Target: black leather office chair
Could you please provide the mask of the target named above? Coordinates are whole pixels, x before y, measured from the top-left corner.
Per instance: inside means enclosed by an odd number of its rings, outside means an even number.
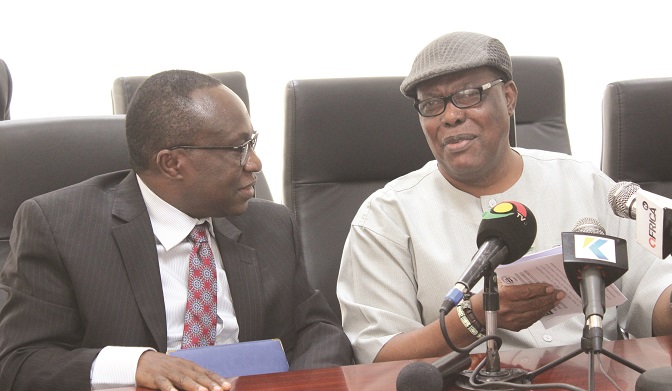
[[[536,57],[512,56],[513,78],[519,90],[517,106],[515,111],[517,146],[525,148],[546,150],[571,154],[571,149],[566,120],[565,105],[564,74],[560,60],[555,57]]]
[[[6,120],[10,119],[10,106],[12,94],[12,80],[11,75],[7,66],[5,62],[0,58],[0,120]]]
[[[130,168],[125,136],[125,116],[102,116],[15,120],[4,121],[0,122],[0,269],[5,262],[9,249],[9,238],[15,213],[21,203],[31,197],[79,182],[99,174]],[[0,291],[0,306],[5,302],[4,291]]]
[[[313,287],[322,291],[334,311],[341,316],[336,293],[336,283],[343,246],[351,221],[360,205],[369,195],[392,179],[418,168],[433,158],[423,134],[411,102],[399,92],[400,77],[380,78],[326,79],[318,80],[294,80],[287,85],[286,96],[285,140],[283,186],[283,201],[294,213],[300,232],[308,276]]]
[[[670,158],[672,149],[672,78],[656,78],[654,79],[640,79],[614,82],[607,85],[603,99],[603,135],[601,169],[615,181],[630,181],[638,183],[642,188],[672,199],[672,162]]]
[[[336,282],[344,243],[352,220],[361,204],[368,196],[391,180],[421,167],[433,158],[424,136],[411,101],[400,93],[399,87],[404,77],[373,77],[367,78],[296,80],[289,82],[286,91],[286,104],[283,191],[283,202],[294,212],[302,238],[302,244],[309,279],[315,288],[321,290],[336,313],[341,314],[336,294]],[[513,74],[520,91],[515,123],[511,128],[511,143],[523,146],[532,147],[545,143],[549,150],[569,152],[569,144],[564,117],[564,81],[559,60],[552,58],[514,57]],[[518,136],[518,129],[522,129],[526,134]]]
[[[119,77],[113,81],[112,93],[113,114],[126,114],[132,98],[139,86],[148,76],[132,76],[128,77]],[[219,80],[225,85],[238,95],[245,104],[249,112],[250,111],[249,98],[245,76],[241,72],[233,71],[234,72],[213,73],[209,75]]]

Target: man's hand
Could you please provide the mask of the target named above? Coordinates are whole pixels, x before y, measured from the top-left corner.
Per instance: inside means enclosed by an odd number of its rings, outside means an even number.
[[[551,285],[537,283],[535,284],[513,285],[499,285],[499,294],[500,308],[498,312],[497,323],[498,327],[514,331],[519,331],[527,328],[540,319],[553,308],[565,297],[565,293],[557,290]]]
[[[178,388],[187,391],[226,391],[231,389],[231,384],[226,379],[211,371],[205,369],[190,361],[180,358],[153,351],[146,351],[139,358],[136,374],[136,384],[143,387],[165,391],[177,391]]]

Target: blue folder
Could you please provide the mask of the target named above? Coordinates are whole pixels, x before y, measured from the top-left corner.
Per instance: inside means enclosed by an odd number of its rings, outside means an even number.
[[[231,377],[272,373],[289,371],[289,365],[280,340],[276,339],[254,341],[178,350],[170,352],[169,354],[189,360],[224,377]]]

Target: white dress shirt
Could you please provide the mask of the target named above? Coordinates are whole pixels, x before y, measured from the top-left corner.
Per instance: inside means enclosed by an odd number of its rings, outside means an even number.
[[[189,261],[192,246],[187,237],[195,225],[208,221],[208,238],[216,262],[217,272],[217,329],[216,344],[238,343],[239,330],[227,278],[222,265],[222,260],[214,236],[211,219],[195,219],[185,214],[163,200],[153,192],[137,177],[143,198],[147,207],[156,241],[166,314],[167,330],[167,348],[169,352],[181,348],[188,287]],[[93,364],[91,372],[92,389],[102,389],[135,385],[135,374],[140,354],[152,348],[144,347],[127,347],[109,346],[102,349]]]

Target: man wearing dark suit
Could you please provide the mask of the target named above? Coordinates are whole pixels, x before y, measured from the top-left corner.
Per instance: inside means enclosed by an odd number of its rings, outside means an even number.
[[[190,71],[166,71],[150,77],[137,91],[128,113],[126,130],[133,171],[111,173],[26,201],[18,210],[10,240],[11,250],[0,278],[1,287],[9,292],[8,302],[0,312],[0,390],[84,390],[134,384],[164,390],[226,390],[232,387],[225,379],[192,363],[161,352],[181,348],[187,290],[188,255],[192,246],[186,238],[195,225],[205,223],[217,268],[217,343],[281,338],[291,370],[351,364],[352,347],[322,295],[308,284],[296,231],[288,210],[279,204],[253,199],[256,174],[262,165],[254,150],[256,136],[242,100],[214,78]]]
[[[12,93],[12,80],[11,75],[7,66],[5,62],[0,59],[0,120],[6,120],[10,119],[10,105]]]

